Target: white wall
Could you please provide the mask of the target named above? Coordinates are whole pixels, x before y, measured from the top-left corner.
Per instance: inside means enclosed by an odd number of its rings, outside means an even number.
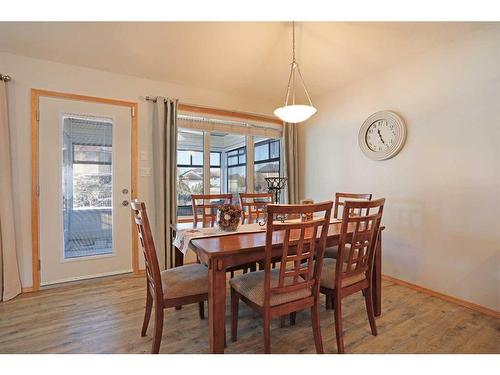
[[[13,156],[13,173],[15,197],[14,205],[16,212],[16,238],[18,246],[18,259],[23,287],[32,286],[31,251],[31,210],[30,191],[31,187],[30,144],[30,89],[34,88],[135,101],[139,102],[139,151],[147,151],[149,161],[140,161],[140,167],[152,166],[151,133],[150,125],[151,105],[139,98],[146,95],[160,95],[179,98],[181,102],[210,106],[224,109],[266,114],[271,112],[272,108],[266,103],[208,90],[177,85],[166,82],[155,81],[40,60],[23,57],[0,52],[0,72],[11,75],[13,79],[8,85],[8,104],[11,127],[11,141]],[[153,196],[153,188],[149,177],[139,177],[138,197],[145,200],[151,211],[153,207],[150,200]],[[152,211],[149,216],[154,217]]]
[[[465,38],[424,54],[411,61],[401,61],[400,67],[362,78],[353,84],[315,100],[319,113],[306,124],[301,124],[301,170],[303,174],[301,195],[317,199],[332,199],[335,191],[358,192],[372,192],[377,197],[387,198],[383,221],[386,226],[383,247],[383,273],[500,311],[500,24],[469,35]],[[408,128],[407,143],[399,155],[387,161],[371,161],[362,154],[357,143],[359,127],[371,113],[385,109],[397,111],[406,120]]]

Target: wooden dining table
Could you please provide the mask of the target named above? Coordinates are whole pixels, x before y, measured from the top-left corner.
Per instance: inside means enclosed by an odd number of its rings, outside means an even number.
[[[225,341],[226,299],[226,269],[264,260],[265,256],[265,249],[266,233],[264,231],[256,233],[238,232],[209,237],[192,239],[189,248],[196,253],[199,260],[208,267],[208,309],[209,331],[209,352],[214,353],[224,353]],[[381,226],[377,243],[372,278],[372,287],[375,315],[381,316],[381,266],[382,232],[385,227]],[[341,221],[330,222],[327,240],[327,247],[339,245]],[[171,224],[174,236],[177,231],[197,229],[211,225],[202,222],[194,223],[185,223]],[[272,257],[279,257],[282,253],[283,233],[275,232],[273,239]],[[179,249],[175,248],[174,257],[174,266],[180,266],[184,263],[183,254]],[[352,233],[352,229],[348,227],[348,238]],[[253,221],[247,219],[247,223]]]

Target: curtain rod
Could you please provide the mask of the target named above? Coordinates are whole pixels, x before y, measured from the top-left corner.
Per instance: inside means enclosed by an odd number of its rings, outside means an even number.
[[[0,72],[0,80],[5,81],[3,82],[8,82],[12,80],[11,76],[2,74]]]
[[[247,120],[263,122],[270,123],[274,123],[278,125],[282,125],[284,123],[276,117],[252,113],[243,112],[228,110],[224,110],[216,108],[180,102],[179,107],[180,110],[185,110],[190,112],[205,113],[222,116],[229,117],[233,117],[242,118]],[[158,98],[157,96],[146,96],[143,97],[146,101],[157,102]]]

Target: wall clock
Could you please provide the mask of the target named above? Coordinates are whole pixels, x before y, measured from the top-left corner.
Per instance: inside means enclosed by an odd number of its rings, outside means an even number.
[[[406,138],[406,126],[404,120],[398,115],[391,111],[381,111],[373,114],[365,120],[360,129],[358,139],[359,145],[363,153],[372,160],[386,160],[396,155],[403,148]]]

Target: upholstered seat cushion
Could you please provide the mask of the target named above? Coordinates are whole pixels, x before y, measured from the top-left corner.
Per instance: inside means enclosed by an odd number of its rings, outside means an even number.
[[[334,246],[326,248],[325,249],[324,254],[324,258],[329,258],[336,259],[338,254],[338,246]]]
[[[163,291],[165,299],[169,299],[194,295],[208,293],[208,268],[201,264],[189,264],[186,265],[165,270],[161,272],[161,278]]]
[[[231,287],[235,289],[240,294],[260,306],[264,306],[264,279],[265,271],[258,271],[256,272],[252,272],[235,277],[230,280]],[[270,306],[274,306],[286,303],[311,296],[311,288],[304,288],[293,292],[287,293],[271,293],[270,298]],[[271,272],[271,287],[276,287],[279,282],[279,269],[273,269]],[[289,285],[292,281],[288,276],[285,280],[285,285]]]
[[[329,258],[323,258],[323,264],[320,281],[320,285],[327,288],[331,289],[335,289],[336,260]],[[345,287],[356,283],[366,278],[365,274],[359,274],[342,280],[342,286]]]

